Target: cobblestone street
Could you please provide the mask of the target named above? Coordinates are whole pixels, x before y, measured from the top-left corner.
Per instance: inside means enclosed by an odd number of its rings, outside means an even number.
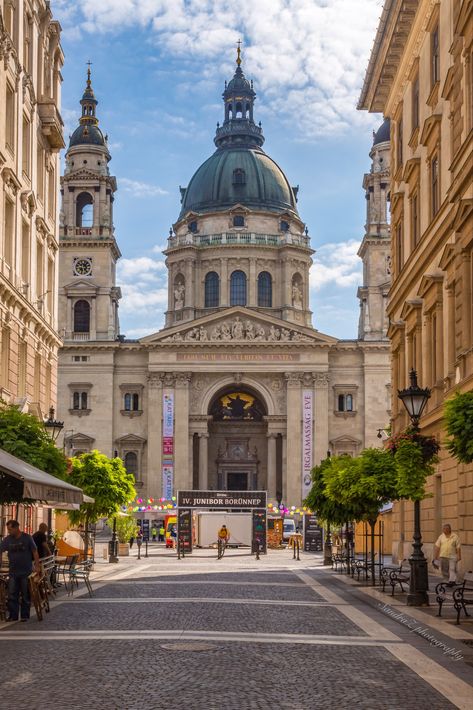
[[[117,566],[97,562],[93,583],[94,598],[77,591],[72,599],[61,593],[42,624],[34,616],[28,624],[3,624],[0,633],[0,693],[4,706],[19,710],[30,708],[88,708],[119,709],[182,707],[200,710],[362,708],[368,710],[410,708],[436,710],[473,707],[473,671],[467,656],[468,647],[450,638],[450,646],[466,652],[463,660],[454,660],[383,613],[378,604],[322,566],[318,557],[306,555],[297,563],[288,551],[274,551],[259,561],[232,550],[219,562],[214,553],[200,551],[178,562],[174,553],[154,546],[149,557],[122,559]]]

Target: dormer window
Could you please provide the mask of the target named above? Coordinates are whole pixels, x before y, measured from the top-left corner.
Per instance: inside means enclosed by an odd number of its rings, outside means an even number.
[[[243,215],[234,215],[233,220],[233,226],[236,227],[244,227],[245,225],[245,220]]]
[[[235,169],[233,172],[233,185],[242,185],[246,184],[246,175],[244,170],[240,169]]]
[[[198,229],[198,224],[196,220],[192,220],[188,225],[188,228],[190,232],[195,233],[197,233]]]
[[[289,223],[286,221],[285,220],[281,220],[280,225],[280,230],[283,232],[288,232],[290,227]]]

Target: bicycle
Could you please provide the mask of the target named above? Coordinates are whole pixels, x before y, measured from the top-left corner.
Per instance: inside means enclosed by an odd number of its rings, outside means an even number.
[[[218,538],[218,543],[217,547],[218,551],[217,559],[221,559],[223,557],[227,543],[226,539],[222,538]]]

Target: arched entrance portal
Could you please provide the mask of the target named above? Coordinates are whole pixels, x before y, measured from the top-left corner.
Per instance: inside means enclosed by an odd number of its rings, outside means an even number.
[[[262,490],[266,488],[267,456],[267,410],[265,404],[258,394],[246,386],[232,385],[220,391],[211,401],[208,412],[209,416],[208,466],[209,484],[210,489],[239,491],[250,490]]]

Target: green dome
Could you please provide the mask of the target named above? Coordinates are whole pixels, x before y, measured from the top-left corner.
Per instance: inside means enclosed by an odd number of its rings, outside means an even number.
[[[253,209],[260,209],[276,212],[290,211],[298,216],[294,192],[282,170],[260,147],[238,147],[234,145],[219,149],[199,167],[183,194],[180,218],[190,211],[201,213],[228,209],[239,203]]]

